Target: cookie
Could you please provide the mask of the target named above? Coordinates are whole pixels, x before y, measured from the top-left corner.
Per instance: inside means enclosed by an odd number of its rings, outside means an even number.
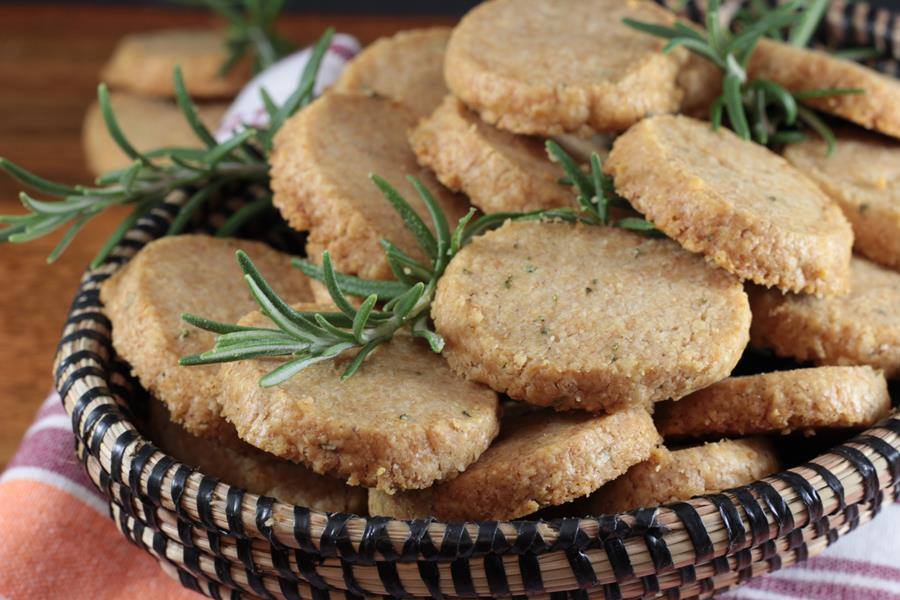
[[[650,238],[616,228],[527,221],[508,222],[499,229],[476,238],[453,258],[438,285],[432,311],[436,329],[445,339],[444,355],[457,373],[522,401],[561,409],[611,410],[679,397],[723,379],[731,372],[747,343],[750,318],[748,301],[739,280],[667,240]]]
[[[199,140],[187,122],[183,113],[173,101],[142,97],[122,92],[111,93],[111,104],[118,123],[126,138],[139,151],[144,152],[165,147],[194,148],[203,148],[203,142]],[[82,144],[89,169],[96,175],[127,167],[133,162],[119,147],[109,134],[98,103],[94,102],[88,109],[82,128]],[[209,129],[215,130],[228,107],[224,103],[198,104],[198,117]]]
[[[128,362],[142,386],[167,406],[173,420],[195,435],[217,436],[226,425],[219,415],[217,399],[219,392],[218,365],[184,367],[177,364],[181,357],[207,350],[214,345],[214,335],[186,324],[180,316],[186,312],[223,322],[233,322],[257,306],[248,289],[235,258],[237,248],[246,251],[279,294],[290,300],[308,300],[312,298],[307,277],[290,265],[290,257],[261,243],[243,240],[214,238],[202,235],[182,235],[162,238],[148,244],[127,264],[103,284],[101,295],[106,314],[112,322],[112,341],[118,355]]]
[[[826,295],[844,293],[847,288],[853,231],[838,207],[811,181],[782,158],[756,143],[744,141],[727,129],[712,130],[709,123],[682,116],[661,116],[644,120],[617,139],[603,168],[614,177],[616,190],[661,230],[688,250],[703,254],[708,260],[743,279],[789,291]]]
[[[316,474],[302,466],[268,454],[240,441],[233,427],[223,428],[223,438],[213,440],[192,435],[170,420],[166,406],[154,399],[149,400],[148,436],[161,449],[173,457],[229,484],[242,488],[251,493],[273,497],[281,501],[321,511],[366,514],[366,494],[364,490],[348,486],[336,479]]]
[[[884,374],[869,367],[847,367],[819,367],[728,378],[675,402],[666,402],[657,406],[655,416],[660,433],[667,438],[722,436],[738,436],[769,433],[789,433],[796,430],[809,434],[821,429],[840,429],[869,426],[887,414],[891,406]]]
[[[772,443],[764,438],[749,438],[738,440],[726,440],[678,450],[657,449],[648,460],[630,468],[626,474],[595,492],[587,501],[590,513],[595,515],[616,513],[643,507],[652,507],[748,484],[779,470],[780,465]]]
[[[405,177],[416,176],[433,194],[452,225],[467,213],[468,202],[442,187],[430,172],[420,167],[407,142],[406,132],[417,123],[415,114],[394,101],[360,95],[326,94],[289,120],[278,133],[270,159],[274,204],[293,228],[310,231],[309,242],[330,253],[336,270],[372,279],[393,278],[379,241],[386,238],[416,259],[425,260],[424,255],[413,237],[376,185],[370,180],[369,173],[378,174],[395,187],[429,224],[426,207]]]
[[[221,394],[222,414],[235,426],[242,440],[273,454],[306,465],[317,473],[343,478],[350,484],[387,490],[423,488],[463,471],[485,451],[499,431],[499,403],[495,392],[455,376],[440,356],[430,351],[425,343],[400,333],[369,356],[356,374],[343,382],[338,379],[352,356],[341,355],[337,360],[314,363],[278,387],[260,388],[258,380],[278,365],[278,359],[254,360],[223,364],[220,374],[224,386]],[[270,322],[259,313],[252,313],[239,322],[247,326],[266,326]],[[300,306],[300,310],[313,310],[315,306]]]
[[[750,295],[752,312],[751,341],[754,346],[773,349],[777,355],[820,365],[867,365],[883,370],[888,379],[900,378],[900,313],[897,308],[900,304],[900,273],[881,267],[862,258],[854,257],[851,263],[851,290],[848,295],[821,299],[813,297],[782,294],[774,290],[752,289]]]
[[[402,31],[393,36],[380,38],[367,47],[347,65],[332,89],[337,92],[374,94],[398,101],[420,116],[426,116],[434,110],[448,92],[443,76],[444,55],[451,29],[446,26]]]
[[[670,12],[644,0],[492,0],[482,3],[465,15],[450,36],[443,73],[450,91],[486,121],[502,129],[518,133],[548,136],[571,132],[584,136],[591,133],[621,131],[648,115],[678,110],[682,94],[675,81],[687,54],[682,48],[663,55],[663,41],[624,25],[622,18],[669,24],[675,19]]]
[[[804,103],[818,110],[841,117],[865,127],[896,137],[900,137],[900,80],[880,73],[850,60],[840,58],[825,52],[798,47],[768,39],[761,39],[754,51],[748,65],[748,72],[751,78],[765,78],[780,84],[792,92],[825,88],[856,88],[864,90],[863,94],[837,95],[803,100]]]
[[[560,167],[549,160],[543,141],[537,138],[516,135],[496,128],[484,122],[453,96],[447,96],[438,108],[409,133],[409,142],[420,164],[433,170],[441,182],[451,190],[464,192],[473,204],[486,213],[527,211],[573,205],[574,201],[573,189],[558,182],[564,173]]]
[[[624,473],[629,467],[647,459],[660,441],[649,413],[639,408],[602,416],[596,416],[581,412],[559,413],[539,411],[518,418],[505,425],[502,435],[480,459],[457,477],[429,489],[390,495],[377,491],[369,492],[369,510],[372,515],[408,519],[432,516],[445,520],[498,520],[519,518],[545,507],[562,504],[588,494],[602,485]]]
[[[227,98],[235,96],[249,79],[251,74],[250,61],[242,60],[226,75],[220,76],[220,68],[228,59],[228,50],[224,32],[204,29],[166,29],[154,31],[128,34],[119,41],[112,56],[102,70],[101,79],[114,89],[120,89],[144,96],[175,98],[173,75],[176,66],[180,66],[187,90],[192,98]]]
[[[787,146],[783,155],[797,168],[814,180],[842,209],[854,232],[854,248],[869,259],[895,269],[900,268],[900,144],[885,137],[847,128],[837,129],[838,143],[832,155],[828,156],[826,143],[818,138]]]

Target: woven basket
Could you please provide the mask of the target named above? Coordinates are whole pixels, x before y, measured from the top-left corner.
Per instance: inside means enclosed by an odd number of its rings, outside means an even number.
[[[177,193],[138,222],[100,268],[88,271],[73,302],[55,363],[56,384],[75,429],[78,453],[93,481],[110,502],[111,514],[126,537],[155,556],[166,571],[187,586],[214,597],[245,594],[269,598],[330,598],[333,592],[354,598],[372,595],[432,597],[518,596],[631,598],[664,595],[671,597],[703,597],[816,554],[844,533],[871,519],[883,504],[900,496],[900,419],[894,417],[808,463],[738,489],[657,508],[586,519],[445,524],[434,520],[401,521],[317,512],[247,493],[174,460],[141,436],[133,423],[147,395],[129,378],[127,366],[117,360],[110,341],[110,323],[102,312],[98,286],[146,243],[163,234],[185,195]]]
[[[92,480],[109,501],[111,515],[126,538],[153,555],[167,573],[187,587],[215,598],[248,596],[268,598],[455,597],[526,596],[537,598],[636,598],[641,597],[702,598],[817,554],[839,537],[871,519],[883,504],[900,496],[900,420],[897,413],[863,434],[799,467],[778,473],[748,486],[661,507],[593,518],[503,522],[443,523],[431,519],[406,521],[322,513],[248,493],[200,472],[167,456],[139,433],[134,418],[146,397],[112,349],[109,324],[99,300],[99,285],[149,241],[163,235],[186,195],[178,191],[135,224],[101,267],[87,271],[73,302],[55,360],[55,383],[74,425],[77,452]],[[820,37],[856,45],[872,42],[900,55],[882,10],[859,3],[834,2]],[[222,213],[199,215],[197,229],[222,219]],[[897,62],[884,61],[876,66],[890,72]],[[900,17],[888,19],[900,31]]]

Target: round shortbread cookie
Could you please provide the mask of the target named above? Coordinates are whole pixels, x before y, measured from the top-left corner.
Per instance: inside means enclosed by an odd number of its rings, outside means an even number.
[[[364,514],[366,510],[366,494],[364,490],[348,486],[337,479],[319,475],[304,467],[261,451],[241,441],[231,425],[223,429],[223,437],[215,440],[194,436],[170,420],[165,404],[151,398],[149,404],[148,436],[161,449],[175,458],[227,483],[242,488],[251,493],[273,497],[281,501],[325,512],[345,512]]]
[[[698,496],[748,484],[779,470],[780,466],[776,452],[771,442],[764,438],[750,438],[738,440],[727,440],[671,451],[665,448],[658,448],[648,460],[630,468],[625,475],[599,489],[586,502],[591,514],[609,514],[685,500]]]
[[[127,93],[111,93],[111,102],[119,127],[132,145],[139,151],[144,152],[166,147],[191,148],[201,148],[203,144],[192,130],[181,110],[171,101],[142,97]],[[96,175],[128,167],[133,161],[121,149],[109,134],[98,103],[94,102],[88,109],[82,128],[82,142],[88,167]],[[198,104],[198,117],[209,128],[214,131],[228,107],[225,103]]]
[[[595,132],[621,131],[650,114],[677,111],[682,94],[675,81],[680,67],[688,55],[682,48],[668,54],[662,54],[663,41],[622,24],[623,17],[660,23],[672,23],[674,15],[652,3],[638,0],[489,0],[470,11],[454,29],[447,48],[444,75],[449,89],[487,122],[514,133],[549,135],[573,132],[585,135]]]
[[[420,116],[426,116],[434,110],[448,92],[443,76],[444,54],[451,30],[447,26],[401,31],[390,37],[380,38],[367,47],[347,65],[332,89],[344,93],[362,93],[383,96],[400,102]]]
[[[712,130],[709,123],[682,116],[663,116],[644,120],[616,140],[604,167],[614,178],[617,191],[661,230],[688,250],[705,255],[710,261],[743,279],[789,291],[814,293],[821,295],[844,293],[847,289],[853,231],[838,207],[811,181],[781,157],[762,146],[741,139],[727,129]]]
[[[773,40],[761,39],[751,57],[748,67],[750,78],[766,78],[780,84],[792,92],[825,88],[857,88],[865,91],[861,94],[848,94],[806,99],[802,102],[821,111],[836,115],[863,126],[900,138],[900,80],[880,73],[850,60],[840,58],[822,51],[802,48]]]
[[[851,264],[851,290],[848,295],[825,298],[782,294],[775,290],[751,289],[750,294],[752,312],[751,341],[754,346],[772,348],[777,355],[822,365],[867,365],[883,370],[889,380],[900,376],[900,273],[882,267],[858,257],[853,257]]]
[[[728,378],[674,402],[662,403],[656,407],[655,417],[660,432],[667,438],[722,436],[736,436],[771,433],[789,433],[796,430],[809,434],[821,429],[836,429],[869,426],[887,414],[891,403],[883,373],[867,367],[846,367],[819,367]]]
[[[900,142],[859,130],[843,129],[837,130],[838,142],[832,155],[828,156],[826,142],[818,138],[787,146],[784,155],[792,164],[811,178],[840,206],[854,230],[854,248],[871,260],[893,268],[900,268]]]
[[[236,249],[244,249],[282,297],[292,300],[306,301],[312,298],[307,277],[290,265],[290,257],[258,242],[232,239],[221,239],[200,235],[182,235],[161,238],[146,245],[131,261],[104,283],[100,293],[106,312],[112,323],[112,341],[118,355],[127,361],[144,388],[162,401],[169,409],[172,419],[193,434],[215,436],[227,425],[220,417],[217,399],[219,392],[218,365],[184,367],[178,362],[181,357],[207,350],[214,345],[214,335],[186,324],[180,316],[186,312],[223,322],[233,322],[257,306],[248,289],[235,258]]]
[[[503,433],[479,460],[454,479],[440,483],[429,489],[390,495],[371,490],[369,497],[369,514],[405,519],[433,516],[445,520],[479,520],[512,519],[530,514],[544,507],[562,504],[586,495],[622,474],[631,466],[647,459],[661,441],[649,414],[640,408],[600,416],[578,412],[560,413],[537,411],[505,423]]]
[[[750,318],[748,300],[739,280],[667,240],[649,238],[616,228],[527,221],[505,223],[503,227],[475,239],[453,258],[438,286],[432,310],[436,328],[446,341],[444,355],[456,372],[517,399],[561,409],[610,410],[680,397],[724,378],[731,372],[747,343]]]
[[[430,351],[424,342],[399,334],[368,357],[357,373],[343,382],[338,379],[351,357],[342,355],[335,360],[313,364],[279,386],[262,389],[258,379],[278,365],[279,360],[251,360],[224,364],[220,370],[222,414],[235,426],[242,440],[277,456],[305,464],[317,473],[339,477],[351,484],[387,490],[423,488],[463,471],[486,450],[499,431],[500,407],[495,392],[455,376],[440,356]],[[259,313],[251,313],[239,322],[246,326],[267,326],[271,322]],[[316,305],[306,305],[299,310],[315,310]]]
[[[468,203],[439,184],[432,173],[419,166],[406,138],[406,131],[417,123],[415,114],[394,101],[361,95],[326,94],[286,122],[276,137],[274,149],[270,156],[274,204],[293,228],[310,231],[309,243],[329,252],[336,269],[341,272],[376,279],[393,278],[379,241],[387,239],[415,258],[424,260],[424,255],[414,238],[368,175],[373,173],[381,176],[399,191],[426,222],[431,224],[425,206],[406,177],[415,176],[429,189],[453,225],[468,211]]]
[[[251,71],[249,61],[242,60],[227,74],[221,77],[220,69],[229,57],[225,34],[219,31],[204,29],[167,29],[125,35],[119,42],[101,74],[101,79],[113,88],[119,88],[144,96],[175,97],[173,77],[175,67],[180,65],[187,90],[192,98],[226,98],[236,95],[250,78]]]
[[[572,188],[558,183],[563,174],[562,168],[550,161],[542,141],[536,138],[517,135],[492,127],[470,111],[455,97],[448,95],[431,116],[421,120],[416,128],[410,132],[409,142],[420,163],[434,171],[440,181],[450,189],[465,193],[473,204],[486,213],[524,211],[569,206],[575,202]]]

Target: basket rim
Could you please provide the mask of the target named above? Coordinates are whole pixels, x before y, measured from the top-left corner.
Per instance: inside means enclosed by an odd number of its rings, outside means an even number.
[[[267,541],[274,548],[295,548],[321,557],[372,565],[379,558],[391,562],[429,561],[446,562],[491,554],[518,554],[526,592],[541,589],[539,555],[564,553],[573,571],[572,588],[584,588],[610,579],[615,583],[707,561],[781,538],[851,507],[876,512],[888,494],[896,499],[900,489],[900,408],[874,427],[806,463],[739,488],[658,507],[596,517],[543,520],[444,522],[434,519],[403,520],[320,512],[250,493],[206,475],[168,455],[141,435],[129,417],[127,381],[115,370],[116,356],[109,337],[110,323],[102,311],[98,286],[148,242],[162,236],[186,196],[176,191],[133,226],[101,266],[86,271],[73,300],[54,363],[55,385],[72,420],[75,436],[114,482],[133,496],[170,511],[200,528],[246,539]],[[600,575],[583,551],[597,547],[605,549],[609,563]],[[633,556],[639,553],[650,561],[634,565]],[[110,502],[114,500],[109,491],[100,488]]]

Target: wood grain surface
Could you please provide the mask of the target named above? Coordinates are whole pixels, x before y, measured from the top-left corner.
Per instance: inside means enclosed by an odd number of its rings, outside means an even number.
[[[68,183],[89,182],[81,148],[81,125],[84,111],[95,96],[98,73],[120,36],[128,32],[167,27],[211,25],[215,23],[207,13],[175,9],[107,7],[0,7],[0,154],[46,177]],[[0,471],[6,465],[41,402],[51,388],[51,361],[68,306],[83,269],[124,213],[113,211],[100,216],[82,232],[60,260],[49,266],[44,260],[57,241],[56,236],[22,245],[0,245]],[[310,14],[285,16],[281,32],[299,46],[313,41],[328,24],[356,36],[364,43],[402,29],[451,22],[447,17]],[[20,185],[0,175],[0,214],[18,213],[22,210],[17,198]]]

